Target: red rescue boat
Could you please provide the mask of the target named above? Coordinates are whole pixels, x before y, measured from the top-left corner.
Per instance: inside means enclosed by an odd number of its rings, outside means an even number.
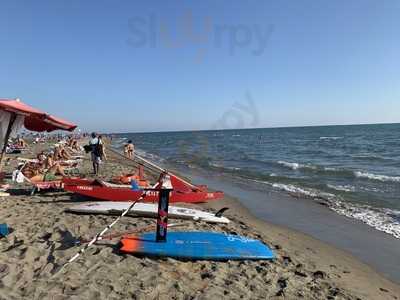
[[[133,190],[130,185],[118,185],[100,180],[78,179],[64,178],[62,182],[65,190],[78,194],[108,201],[126,201],[131,202],[140,198],[143,194],[143,190]],[[224,193],[220,191],[211,192],[207,190],[207,186],[195,186],[187,183],[174,175],[170,174],[171,179],[171,183],[173,187],[170,197],[170,202],[199,203],[221,199],[224,197]],[[157,202],[159,198],[158,191],[148,191],[142,202]]]

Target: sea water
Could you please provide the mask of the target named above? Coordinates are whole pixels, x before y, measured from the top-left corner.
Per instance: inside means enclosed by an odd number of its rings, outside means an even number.
[[[315,127],[222,130],[149,133],[136,133],[118,134],[115,143],[123,144],[126,139],[132,139],[139,154],[153,161],[169,167],[195,169],[247,183],[249,187],[272,189],[324,202],[329,208],[340,214],[357,219],[379,230],[400,238],[400,124],[385,124],[380,125],[327,126]]]

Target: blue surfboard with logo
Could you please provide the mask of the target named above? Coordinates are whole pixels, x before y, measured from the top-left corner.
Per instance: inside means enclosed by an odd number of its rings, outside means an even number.
[[[273,259],[275,256],[272,250],[260,241],[237,235],[232,235],[223,233],[209,232],[168,232],[167,238],[166,242],[156,242],[156,233],[147,233],[136,237],[128,236],[124,237],[121,241],[122,245],[120,251],[126,253],[130,253],[143,256],[168,257],[187,260],[216,260],[220,261],[229,260],[262,260]]]

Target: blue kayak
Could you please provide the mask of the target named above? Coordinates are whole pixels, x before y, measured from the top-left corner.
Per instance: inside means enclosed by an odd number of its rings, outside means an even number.
[[[121,239],[122,246],[120,250],[126,253],[130,253],[145,256],[168,257],[189,260],[260,260],[273,259],[275,256],[271,249],[258,240],[248,238],[236,235],[212,232],[168,232],[167,238],[167,242],[156,242],[156,233],[148,233],[135,237],[128,236]]]

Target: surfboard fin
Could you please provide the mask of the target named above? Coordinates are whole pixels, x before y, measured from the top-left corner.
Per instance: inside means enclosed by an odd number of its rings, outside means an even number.
[[[221,209],[215,213],[215,216],[218,217],[222,217],[223,213],[229,209],[229,207],[225,207]]]

